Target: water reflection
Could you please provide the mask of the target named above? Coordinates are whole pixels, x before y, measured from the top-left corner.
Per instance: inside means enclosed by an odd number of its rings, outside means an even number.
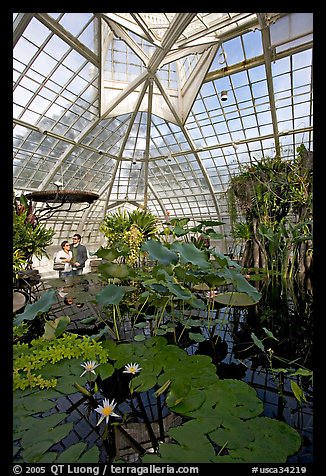
[[[286,281],[276,278],[258,283],[262,297],[257,305],[246,308],[234,308],[228,317],[226,325],[222,326],[217,330],[223,342],[228,344],[228,353],[225,359],[217,365],[217,374],[222,378],[240,378],[254,387],[264,404],[264,415],[284,421],[298,430],[302,437],[303,444],[300,453],[288,461],[304,464],[312,462],[313,420],[313,392],[311,376],[308,372],[313,370],[312,359],[313,335],[313,295],[311,282],[303,279],[296,281]],[[300,402],[294,393],[298,388],[302,390],[303,398]],[[253,343],[253,335],[262,343],[262,349]],[[239,371],[237,377],[235,366]]]

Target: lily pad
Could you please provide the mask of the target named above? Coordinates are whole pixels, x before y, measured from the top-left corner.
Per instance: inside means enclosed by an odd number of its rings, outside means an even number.
[[[175,405],[169,405],[169,402],[172,400],[169,398],[169,394],[171,394],[172,390],[168,393],[167,402],[173,412],[185,415],[191,414],[191,412],[199,408],[204,403],[205,399],[205,392],[200,390],[196,388],[192,388],[189,392],[181,402]]]
[[[77,463],[81,462],[79,460],[81,455],[86,448],[86,443],[80,442],[78,443],[73,445],[68,448],[59,454],[56,460],[56,463]]]
[[[224,292],[226,293],[221,293],[215,296],[214,297],[214,301],[215,301],[226,306],[244,307],[254,305],[260,300],[255,300],[247,294],[243,292]]]
[[[209,436],[211,440],[221,447],[227,442],[226,448],[229,449],[243,448],[244,447],[255,439],[255,435],[246,422],[238,418],[232,416],[223,419],[223,426],[211,432]]]
[[[259,417],[249,420],[247,423],[248,428],[255,435],[255,439],[251,442],[247,444],[245,448],[230,450],[231,457],[240,458],[243,462],[262,463],[285,463],[289,455],[293,455],[300,449],[301,443],[301,438],[299,434],[295,429],[283,422],[265,417]]]

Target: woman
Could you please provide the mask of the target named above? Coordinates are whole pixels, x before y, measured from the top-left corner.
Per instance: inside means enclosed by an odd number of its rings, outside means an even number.
[[[61,246],[62,250],[58,251],[54,259],[54,263],[64,263],[64,270],[60,271],[59,272],[59,278],[64,277],[71,276],[72,274],[72,267],[71,263],[72,257],[72,253],[70,250],[70,246],[69,241],[65,240],[61,243]]]

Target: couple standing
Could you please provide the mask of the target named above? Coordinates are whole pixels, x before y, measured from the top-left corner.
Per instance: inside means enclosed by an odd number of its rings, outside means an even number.
[[[57,263],[64,263],[65,267],[63,271],[59,271],[59,277],[73,276],[82,274],[85,263],[88,258],[87,251],[86,247],[81,244],[81,235],[77,233],[72,236],[72,244],[65,240],[61,244],[62,249],[56,254],[54,262]]]

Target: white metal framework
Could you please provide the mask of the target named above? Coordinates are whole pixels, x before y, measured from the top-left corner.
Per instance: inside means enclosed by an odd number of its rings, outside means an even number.
[[[85,242],[96,243],[100,240],[99,225],[107,212],[121,206],[144,206],[163,220],[169,211],[170,217],[188,217],[192,220],[215,219],[225,221],[223,232],[229,236],[229,222],[226,194],[230,177],[237,173],[241,165],[277,155],[291,159],[296,155],[296,148],[303,143],[308,150],[313,150],[312,69],[313,13],[16,13],[13,18],[14,38],[13,58],[14,190],[18,193],[53,189],[56,181],[62,181],[65,189],[95,192],[100,198],[85,210],[75,204],[74,213],[57,212],[49,221],[49,226],[55,226],[57,243],[79,230]],[[227,99],[222,98],[222,91],[226,91]]]

